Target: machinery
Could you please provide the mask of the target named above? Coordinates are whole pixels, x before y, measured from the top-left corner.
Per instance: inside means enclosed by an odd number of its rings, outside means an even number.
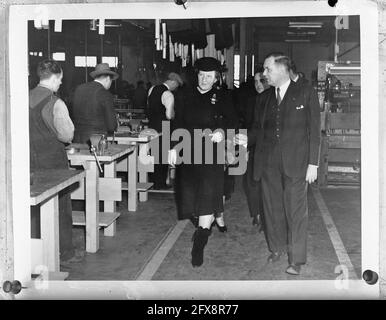
[[[360,185],[360,179],[361,148],[360,111],[360,64],[357,62],[338,62],[320,61],[318,65],[318,94],[321,107],[322,131],[322,143],[320,163],[318,180],[320,185]]]

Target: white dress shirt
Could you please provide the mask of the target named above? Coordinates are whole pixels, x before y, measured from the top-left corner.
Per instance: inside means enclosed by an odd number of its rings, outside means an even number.
[[[58,140],[64,143],[71,143],[74,135],[74,125],[71,119],[66,105],[62,99],[58,98],[53,107],[53,123],[56,133]],[[48,89],[51,89],[42,84],[38,85]],[[45,114],[43,114],[44,119]]]
[[[280,95],[281,101],[283,101],[285,94],[291,82],[291,79],[288,79],[286,82],[279,87],[280,88]],[[275,92],[277,98],[277,89],[278,87],[275,87]]]
[[[165,91],[164,91],[161,96],[161,102],[165,107],[166,111],[165,112],[166,118],[170,120],[173,119],[175,114],[174,109],[174,96],[169,87],[166,83],[162,83],[169,89]],[[148,93],[148,97],[151,95],[152,91],[155,86],[152,86],[149,91]]]

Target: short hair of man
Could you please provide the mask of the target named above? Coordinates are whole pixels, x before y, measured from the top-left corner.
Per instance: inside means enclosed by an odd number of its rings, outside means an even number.
[[[275,52],[268,54],[265,58],[265,59],[272,58],[270,57],[274,58],[274,61],[275,63],[283,65],[288,72],[291,70],[292,64],[292,60],[287,56],[280,52]]]
[[[297,73],[296,65],[294,61],[292,59],[291,64],[291,68],[289,69],[291,69],[293,73]]]
[[[50,78],[53,74],[55,75],[60,74],[62,73],[62,69],[60,65],[57,61],[53,60],[44,60],[40,62],[39,63],[37,67],[37,74],[40,80],[44,80]]]
[[[254,75],[258,74],[262,74],[264,71],[264,67],[261,65],[259,65],[256,69]]]

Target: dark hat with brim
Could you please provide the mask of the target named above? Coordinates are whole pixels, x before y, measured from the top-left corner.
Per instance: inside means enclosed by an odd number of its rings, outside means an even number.
[[[111,70],[110,69],[109,65],[106,63],[101,63],[97,65],[96,64],[95,70],[90,73],[90,76],[95,79],[96,78],[99,76],[104,75],[109,75],[113,76],[113,80],[116,80],[119,76],[119,74]]]
[[[205,71],[220,71],[221,67],[221,66],[220,62],[216,59],[212,57],[205,57],[198,59],[195,64],[195,68],[198,70]]]

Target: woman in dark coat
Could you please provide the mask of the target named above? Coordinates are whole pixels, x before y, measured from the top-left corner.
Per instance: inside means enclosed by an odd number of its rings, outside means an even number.
[[[227,91],[219,88],[215,85],[219,78],[221,65],[218,60],[208,57],[198,59],[195,65],[198,81],[197,85],[186,89],[182,102],[177,109],[174,124],[174,129],[185,129],[190,133],[191,143],[189,147],[191,152],[190,163],[184,157],[177,160],[178,149],[177,145],[169,152],[169,164],[174,165],[179,162],[176,173],[176,190],[177,210],[180,219],[190,219],[197,222],[198,226],[193,236],[192,261],[192,266],[200,266],[203,262],[203,252],[211,232],[212,223],[216,222],[217,226],[221,232],[227,231],[223,218],[224,172],[224,155],[220,152],[217,160],[217,144],[225,145],[225,139],[226,129],[235,128],[238,120],[232,104],[231,98]],[[198,138],[202,143],[202,148],[194,148],[194,129],[204,130],[208,128],[211,132]],[[213,159],[210,163],[205,161],[205,151],[212,153]],[[205,148],[205,140],[212,145],[213,149]],[[202,162],[198,164],[197,155]]]

